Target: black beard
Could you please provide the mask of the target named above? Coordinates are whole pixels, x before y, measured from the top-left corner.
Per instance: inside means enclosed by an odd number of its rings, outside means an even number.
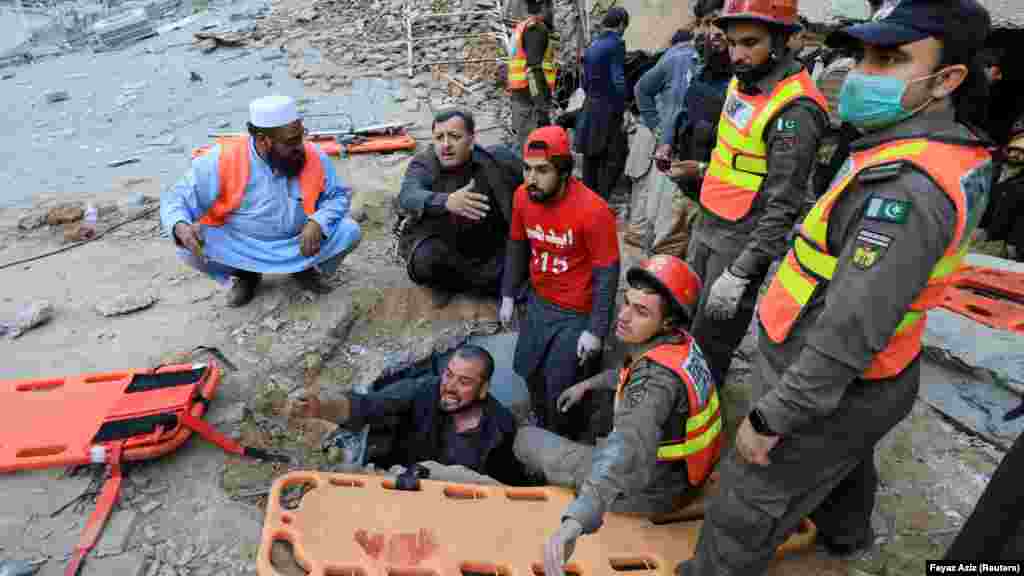
[[[707,67],[716,75],[720,75],[725,73],[732,74],[732,62],[728,50],[719,51],[709,48],[707,52]]]
[[[283,175],[288,178],[296,177],[300,174],[304,166],[306,159],[304,149],[302,152],[294,154],[278,154],[272,147],[267,154],[267,159],[268,163],[274,171]]]
[[[530,200],[537,203],[544,203],[550,200],[556,193],[546,193],[542,190],[538,188],[534,189],[535,188],[528,187],[527,189]]]

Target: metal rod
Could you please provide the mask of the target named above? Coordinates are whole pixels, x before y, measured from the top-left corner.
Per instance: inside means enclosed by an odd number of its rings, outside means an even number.
[[[413,41],[443,40],[465,38],[474,38],[486,36],[496,36],[501,34],[498,32],[484,32],[482,33],[461,35],[445,36],[419,37],[412,37]]]
[[[410,14],[410,20],[439,17],[472,15],[473,14],[489,15],[494,14],[490,11],[458,11],[460,12],[440,13],[418,14]]]
[[[505,62],[508,58],[493,58],[489,59],[485,58],[486,59],[461,59],[439,60],[419,63],[415,64],[416,68],[442,64],[471,63],[492,62]]]

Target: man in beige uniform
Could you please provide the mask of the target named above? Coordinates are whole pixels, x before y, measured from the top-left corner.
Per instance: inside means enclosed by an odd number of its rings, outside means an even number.
[[[683,576],[756,576],[765,572],[777,546],[809,514],[827,550],[844,555],[872,544],[870,521],[878,480],[873,447],[911,410],[919,389],[921,339],[928,309],[939,304],[964,254],[971,234],[986,205],[993,169],[987,146],[955,118],[961,101],[976,98],[980,70],[967,67],[989,30],[988,14],[973,0],[902,0],[879,9],[874,21],[844,29],[841,38],[858,40],[862,55],[840,94],[840,116],[866,135],[852,143],[850,158],[800,226],[799,233],[758,306],[760,362],[753,383],[754,407],[738,428],[734,452],[722,459],[720,490],[708,507],[694,558],[678,567]]]

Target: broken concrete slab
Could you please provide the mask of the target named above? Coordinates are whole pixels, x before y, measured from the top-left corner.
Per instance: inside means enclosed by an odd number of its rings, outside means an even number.
[[[150,307],[158,300],[157,296],[151,293],[123,293],[111,299],[100,302],[96,304],[96,311],[105,317],[109,317],[127,314]]]
[[[130,552],[114,556],[90,558],[83,564],[82,576],[141,576],[145,575],[146,561],[145,556],[137,552]]]

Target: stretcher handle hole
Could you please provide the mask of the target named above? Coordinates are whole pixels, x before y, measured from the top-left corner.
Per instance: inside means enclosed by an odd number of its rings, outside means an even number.
[[[394,568],[388,568],[386,572],[387,576],[441,576],[436,571],[424,568],[404,567],[398,567]]]
[[[510,568],[505,566],[500,566],[492,563],[478,562],[464,562],[460,564],[460,569],[462,576],[511,576],[512,572]]]
[[[328,480],[332,486],[343,487],[358,487],[360,488],[365,487],[365,483],[362,480],[346,478],[332,478]]]
[[[563,574],[566,576],[583,576],[583,573],[578,564],[571,563],[563,567]],[[545,572],[543,563],[534,563],[531,567],[533,576],[545,576]]]
[[[367,576],[365,570],[360,567],[342,567],[338,568],[325,568],[325,576]]]
[[[444,488],[443,492],[445,496],[451,499],[468,500],[481,500],[487,497],[486,492],[480,489],[476,489],[465,486],[448,486]]]
[[[109,373],[107,374],[101,374],[89,376],[84,379],[85,383],[90,383],[88,384],[96,383],[118,381],[128,379],[130,379],[132,375],[123,373]]]
[[[298,508],[305,495],[315,487],[313,483],[308,481],[285,485],[281,490],[280,495],[280,504],[283,509],[288,510],[294,510]]]
[[[401,491],[421,491],[421,487],[419,483],[418,479],[410,479],[406,484],[394,479],[386,479],[381,482],[381,487],[388,490]],[[402,478],[400,475],[398,478]]]
[[[505,491],[507,499],[515,501],[547,501],[548,497],[546,491],[538,489],[511,489]]]
[[[278,537],[271,542],[270,557],[270,563],[275,572],[279,574],[310,574],[310,570],[303,566],[296,557],[294,547],[292,543],[289,539],[282,537]]]
[[[16,386],[16,391],[21,392],[37,392],[48,391],[62,387],[64,383],[63,379],[53,379],[49,380],[34,381]]]
[[[1024,332],[1024,322],[1020,322],[1011,326],[1011,330],[1017,332]]]
[[[291,525],[294,520],[293,516],[289,514],[282,514],[280,519],[283,524],[287,525]]]
[[[988,317],[992,316],[991,312],[980,307],[972,304],[967,304],[966,306],[967,310],[973,313],[983,316]]]
[[[21,449],[16,454],[16,458],[37,458],[55,456],[67,451],[67,445],[56,445],[54,446],[45,446]]]
[[[650,571],[657,570],[658,566],[657,562],[653,558],[647,557],[630,557],[626,558],[612,558],[608,560],[613,571],[620,572],[645,571]]]

